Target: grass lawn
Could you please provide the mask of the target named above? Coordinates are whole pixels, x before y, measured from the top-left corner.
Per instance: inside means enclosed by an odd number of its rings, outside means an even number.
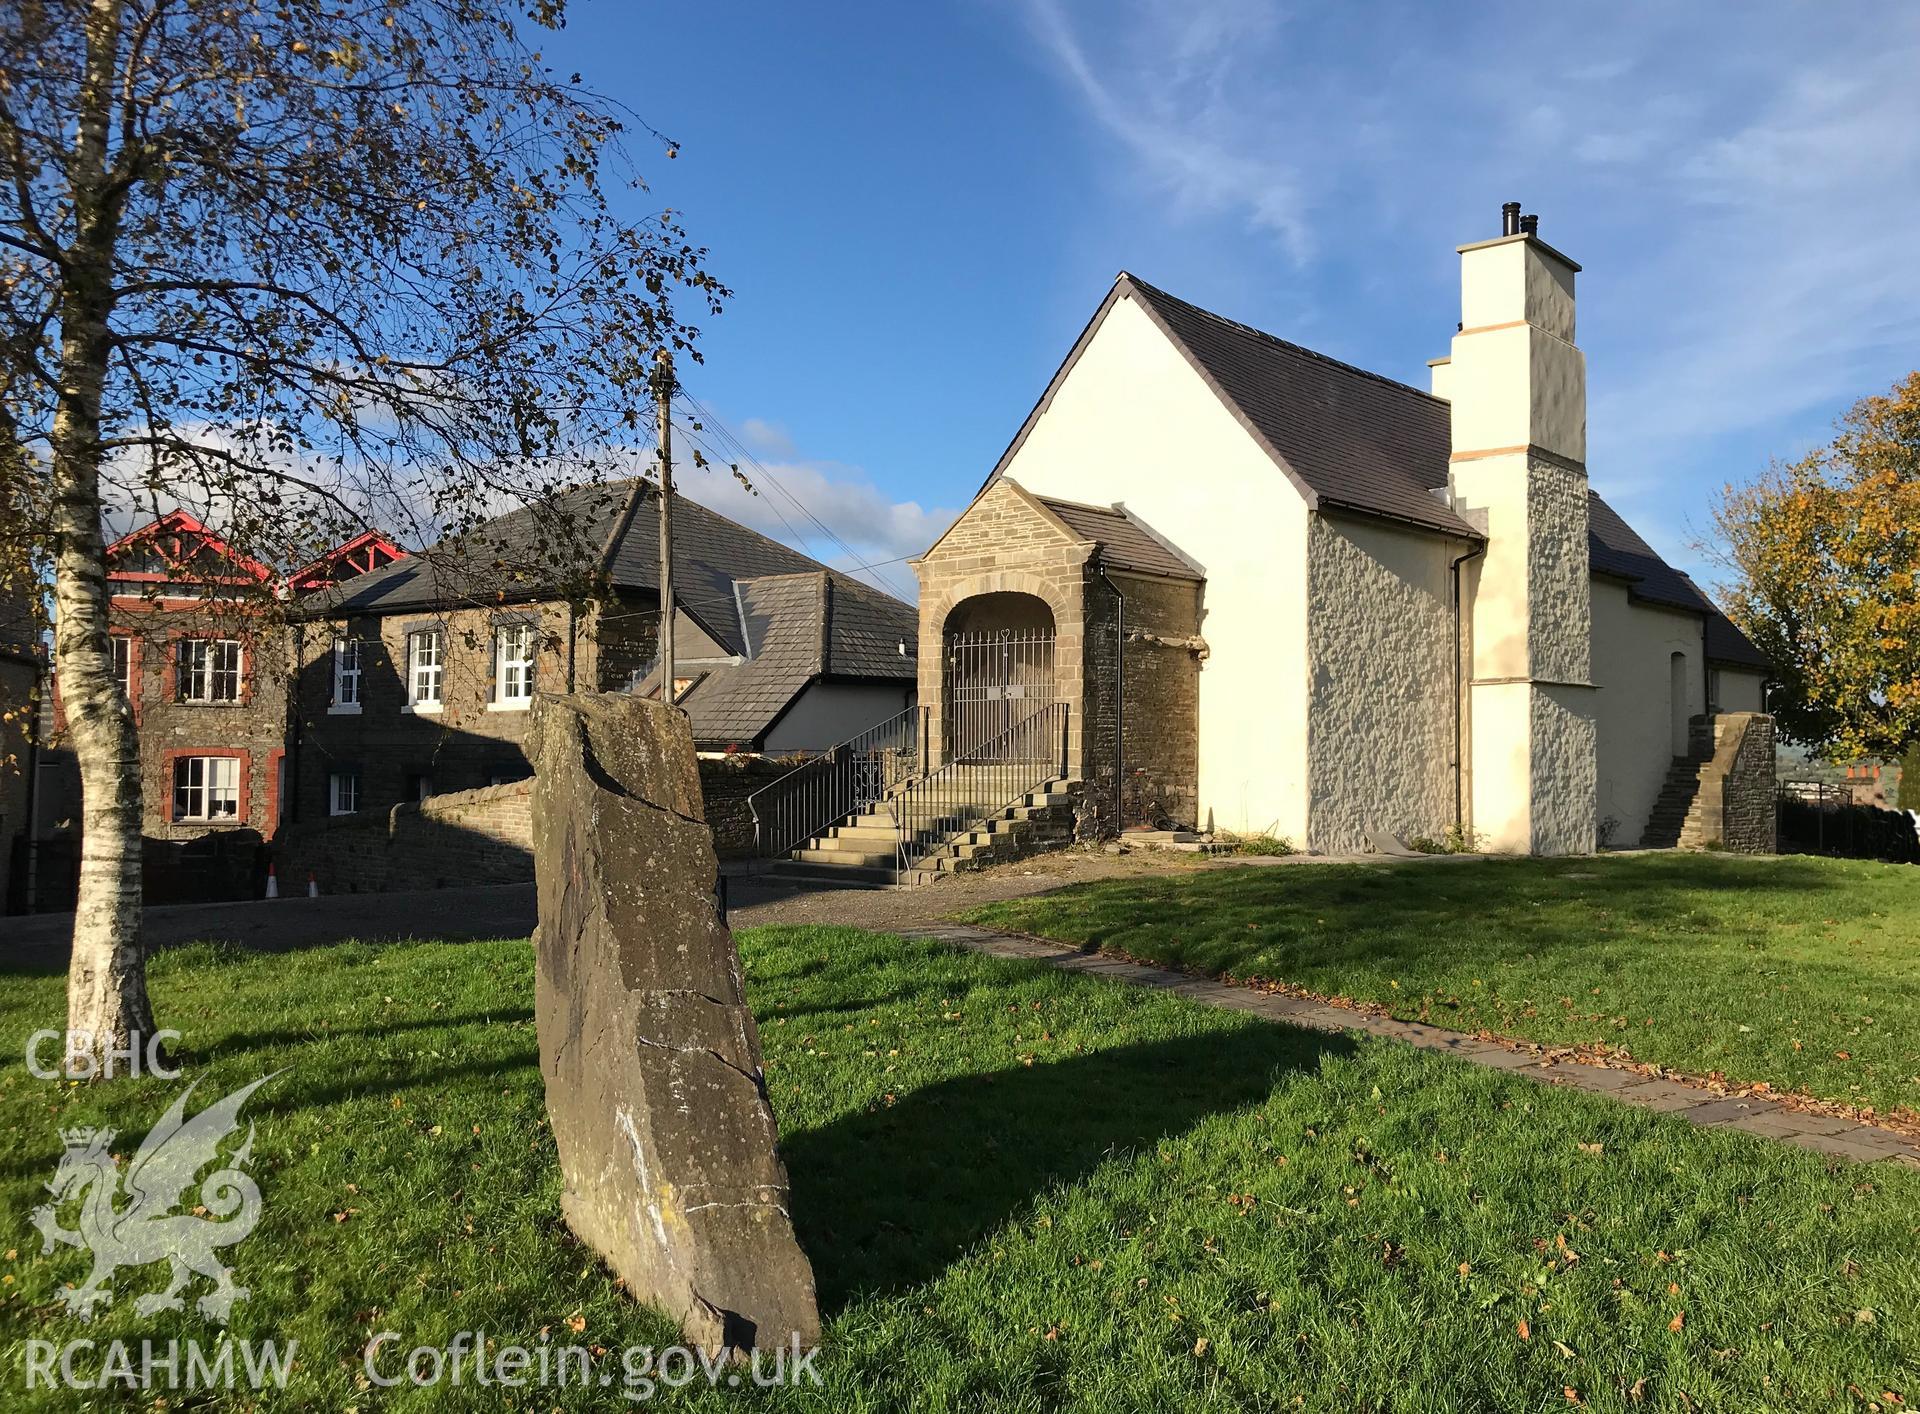
[[[1269,979],[1389,1007],[1394,1015],[1470,1032],[1484,1030],[1550,1044],[1625,1047],[1635,1058],[1695,1074],[1714,1073],[1885,1112],[1920,1110],[1920,867],[1794,856],[1762,859],[1707,854],[1665,854],[1560,861],[1532,859],[1220,870],[1094,883],[976,909],[971,920],[1219,975]]]
[[[846,930],[778,928],[741,937],[805,1243],[828,1322],[821,1391],[682,1390],[662,1402],[845,1409],[1306,1409],[1863,1408],[1885,1391],[1920,1400],[1920,1172],[1854,1165],[1738,1134],[1716,1132],[1374,1040],[1308,1034],[1112,982]],[[253,1296],[234,1309],[235,1336],[300,1340],[292,1384],[268,1409],[621,1408],[616,1389],[372,1390],[356,1385],[362,1346],[374,1331],[400,1331],[408,1348],[479,1328],[500,1342],[538,1344],[540,1332],[609,1349],[594,1369],[614,1375],[622,1347],[672,1344],[673,1332],[625,1299],[558,1221],[558,1175],[542,1112],[527,944],[333,946],[275,958],[186,949],[159,957],[151,973],[159,1016],[184,1032],[187,1070],[210,1096],[285,1067],[250,1103],[265,1217],[230,1257]],[[55,1293],[86,1270],[71,1248],[43,1258],[27,1219],[61,1151],[56,1127],[114,1123],[129,1150],[177,1091],[154,1078],[87,1090],[30,1078],[18,1060],[27,1033],[61,1016],[61,977],[0,975],[0,1200],[0,1337],[6,1408],[122,1403],[115,1395],[24,1395],[22,1341],[202,1335],[198,1316],[136,1317],[130,1298],[159,1284],[160,1269],[121,1272],[116,1303],[89,1327],[61,1313]],[[173,1397],[169,1408],[243,1407],[244,1398]],[[1468,865],[1443,876],[1498,887],[1499,875]]]

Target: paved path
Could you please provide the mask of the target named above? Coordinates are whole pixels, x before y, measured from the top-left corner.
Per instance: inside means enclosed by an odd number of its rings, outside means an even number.
[[[1731,1129],[1772,1138],[1850,1160],[1888,1160],[1920,1169],[1920,1145],[1894,1132],[1854,1121],[1798,1110],[1767,1098],[1720,1096],[1698,1087],[1571,1059],[1552,1059],[1461,1033],[1163,969],[1065,945],[952,922],[899,925],[892,930],[907,936],[939,940],[999,957],[1035,960],[1063,969],[1170,991],[1207,1005],[1246,1012],[1291,1025],[1332,1032],[1356,1031],[1400,1041],[1535,1080],[1605,1095],[1643,1109],[1676,1115],[1703,1127]]]

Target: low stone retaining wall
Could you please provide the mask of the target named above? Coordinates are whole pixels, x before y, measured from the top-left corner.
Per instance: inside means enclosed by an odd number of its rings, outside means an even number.
[[[707,823],[713,832],[716,852],[722,859],[748,857],[754,853],[754,827],[747,797],[793,769],[796,762],[789,760],[770,760],[764,757],[741,755],[717,758],[703,758],[698,762]]]
[[[282,829],[277,842],[282,893],[303,893],[311,876],[322,894],[391,891],[530,881],[533,877],[529,782],[522,781],[400,803],[383,812],[371,811],[294,824]]]
[[[1748,712],[1735,712],[1694,719],[1693,731],[1697,755],[1711,753],[1711,768],[1703,777],[1696,803],[1682,837],[1682,844],[1698,847],[1717,847],[1736,852],[1770,854],[1777,852],[1776,825],[1775,733],[1772,716]]]
[[[371,811],[284,826],[275,845],[282,894],[304,894],[310,875],[322,894],[396,891],[531,881],[534,877],[530,809],[530,780],[399,803],[384,812]],[[792,764],[745,756],[700,760],[699,768],[707,818],[720,857],[745,857],[753,852],[753,823],[746,797],[786,772]]]

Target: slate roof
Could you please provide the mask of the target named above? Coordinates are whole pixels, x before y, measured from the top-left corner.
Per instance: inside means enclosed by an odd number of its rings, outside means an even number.
[[[1597,493],[1590,492],[1589,529],[1590,566],[1593,572],[1627,582],[1632,598],[1703,614],[1706,619],[1706,655],[1715,661],[1760,669],[1770,669],[1771,663],[1686,575],[1667,564]]]
[[[738,745],[755,748],[803,690],[819,678],[890,680],[907,687],[916,677],[917,612],[906,604],[836,574],[819,572],[763,577],[739,583],[739,601],[750,652],[740,663],[685,666],[697,679],[679,701],[690,717],[695,741],[704,746]],[[655,685],[651,678],[640,689],[649,692]]]
[[[1103,561],[1111,567],[1164,576],[1194,580],[1205,578],[1194,566],[1177,554],[1123,507],[1098,507],[1038,495],[1039,500],[1081,538],[1100,542]]]
[[[1124,272],[1114,294],[1135,297],[1313,504],[1363,511],[1478,540],[1484,537],[1433,493],[1446,486],[1451,444],[1449,404],[1421,390],[1341,362],[1185,302]]]
[[[578,487],[489,521],[459,539],[359,577],[303,601],[300,612],[304,618],[481,605],[555,597],[567,589],[565,566],[587,564],[602,570],[615,588],[658,589],[658,493],[651,483],[637,478]],[[729,654],[746,653],[734,582],[793,573],[828,573],[846,589],[850,615],[842,634],[857,637],[862,613],[888,617],[887,633],[900,614],[912,621],[915,611],[894,598],[826,568],[817,561],[681,496],[674,499],[674,594],[677,603]]]
[[[1447,486],[1451,444],[1450,404],[1419,389],[1352,366],[1185,302],[1124,272],[987,482],[1003,473],[1114,300],[1134,297],[1313,505],[1380,516],[1476,540],[1485,538],[1434,494]],[[1591,495],[1589,547],[1593,571],[1628,581],[1636,598],[1704,614],[1708,656],[1717,661],[1760,669],[1772,666],[1687,576],[1669,566],[1596,494]]]

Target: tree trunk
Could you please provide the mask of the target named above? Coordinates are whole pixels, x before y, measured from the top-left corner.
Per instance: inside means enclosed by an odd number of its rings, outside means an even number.
[[[61,305],[60,387],[52,438],[55,641],[57,682],[82,782],[82,856],[69,974],[68,1012],[69,1054],[91,1052],[102,1077],[108,1050],[124,1053],[155,1031],[146,985],[142,936],[142,790],[139,747],[130,704],[115,683],[108,630],[109,599],[102,533],[100,415],[111,342],[113,255],[122,200],[107,189],[106,155],[122,0],[93,0],[86,22],[88,58],[70,174],[76,209],[76,236],[66,260]]]

